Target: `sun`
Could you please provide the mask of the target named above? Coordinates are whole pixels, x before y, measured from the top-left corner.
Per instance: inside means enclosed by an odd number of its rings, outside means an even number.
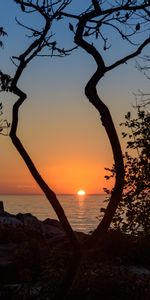
[[[87,193],[83,190],[79,190],[77,193],[77,195],[82,196],[83,196]]]

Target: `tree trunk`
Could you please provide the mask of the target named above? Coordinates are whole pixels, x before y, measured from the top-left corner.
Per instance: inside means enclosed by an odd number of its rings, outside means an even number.
[[[84,15],[80,19],[75,36],[75,40],[76,44],[82,48],[93,57],[97,65],[97,69],[87,84],[85,88],[85,94],[89,100],[97,110],[100,115],[102,123],[106,131],[109,141],[111,145],[115,165],[116,173],[115,184],[112,192],[111,197],[104,216],[102,220],[96,229],[93,233],[89,241],[89,243],[96,241],[102,237],[107,231],[114,216],[117,206],[121,199],[124,183],[124,170],[123,157],[121,148],[119,140],[112,118],[108,108],[107,107],[98,96],[96,87],[98,83],[108,70],[104,63],[103,58],[94,46],[83,39],[84,29],[88,20],[89,12],[88,16]],[[93,14],[91,11],[91,16]]]
[[[109,227],[114,215],[119,202],[121,200],[124,183],[124,168],[122,152],[120,144],[116,130],[110,113],[108,108],[107,107],[101,100],[98,96],[96,90],[96,86],[93,85],[93,80],[90,80],[85,89],[85,93],[90,102],[91,102],[98,111],[101,117],[102,125],[103,125],[105,129],[110,142],[113,154],[115,165],[116,173],[115,184],[113,189],[111,195],[108,206],[107,206],[105,214],[102,220],[94,231],[91,237],[91,241],[96,241],[102,237],[107,231]]]
[[[55,194],[49,187],[39,173],[31,159],[29,155],[23,146],[16,134],[17,130],[19,109],[21,105],[27,97],[25,93],[23,93],[20,89],[15,86],[12,86],[12,92],[19,97],[18,101],[14,104],[13,109],[12,124],[11,128],[10,135],[12,142],[19,153],[26,164],[28,169],[35,180],[41,189],[52,206],[67,236],[75,250],[79,250],[79,242],[67,218],[64,211],[57,198]]]

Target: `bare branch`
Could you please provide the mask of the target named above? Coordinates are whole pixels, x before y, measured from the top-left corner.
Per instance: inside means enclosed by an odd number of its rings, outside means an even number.
[[[142,50],[150,43],[150,38],[147,38],[138,48],[136,51],[128,55],[117,61],[111,65],[106,68],[106,72],[111,70],[122,64],[126,63],[129,60],[141,54]]]
[[[100,8],[99,1],[97,0],[92,0],[92,1],[95,11],[99,11],[98,12],[102,10]]]

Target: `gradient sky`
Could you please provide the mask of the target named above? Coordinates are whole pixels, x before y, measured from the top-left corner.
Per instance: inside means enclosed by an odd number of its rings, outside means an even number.
[[[83,50],[80,49],[73,52],[70,56],[63,58],[37,58],[32,61],[25,71],[19,82],[20,86],[27,94],[28,98],[21,108],[18,135],[29,153],[38,169],[52,189],[57,193],[76,193],[80,188],[85,189],[87,193],[103,193],[103,188],[112,185],[103,178],[106,173],[104,167],[111,167],[113,161],[110,146],[104,130],[100,122],[100,118],[94,107],[89,103],[84,94],[84,86],[92,74],[95,69],[95,64],[90,56],[86,54]],[[118,126],[127,111],[132,110],[131,106],[134,102],[134,97],[132,92],[137,92],[138,88],[148,91],[148,83],[142,74],[135,67],[135,60],[112,71],[104,77],[99,85],[99,92],[103,100],[108,106],[112,115],[120,137],[121,128]],[[9,57],[18,55],[27,47],[29,40],[25,36],[26,31],[16,25],[15,16],[25,23],[37,24],[37,19],[33,16],[27,16],[20,12],[18,5],[11,0],[1,0],[0,5],[0,16],[1,24],[8,33],[8,37],[3,39],[5,47],[0,50],[0,68],[2,71],[13,75],[16,70]],[[21,158],[12,144],[9,137],[0,136],[0,194],[7,193],[39,193],[40,191],[30,174]],[[128,49],[122,42],[120,43],[118,37],[113,35],[115,42],[111,49],[104,54],[107,62],[111,62],[116,58],[128,53]],[[68,31],[68,21],[56,32],[61,45],[67,45],[68,47],[73,45],[73,38],[72,33]],[[3,103],[4,109],[4,115],[11,123],[11,108],[16,98],[11,95],[0,93],[0,99]],[[73,1],[73,4],[78,5],[78,9],[81,9],[81,1]],[[41,20],[38,19],[38,25],[41,26]]]

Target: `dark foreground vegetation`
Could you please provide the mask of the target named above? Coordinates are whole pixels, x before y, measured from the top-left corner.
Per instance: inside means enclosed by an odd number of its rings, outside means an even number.
[[[72,257],[73,253],[70,245],[59,222],[48,219],[43,222],[38,221],[36,218],[29,214],[13,216],[3,212],[0,217],[0,225],[1,229],[0,234],[0,300],[13,299],[52,299],[62,299],[60,295],[67,275],[73,262]],[[83,248],[83,256],[80,265],[70,289],[67,294],[66,299],[128,299],[150,299],[150,236],[138,238],[117,231],[110,230],[105,236],[102,243],[96,245],[91,249],[85,246],[88,235],[81,233],[76,233],[80,241]],[[20,224],[14,224],[15,219],[21,222]]]

